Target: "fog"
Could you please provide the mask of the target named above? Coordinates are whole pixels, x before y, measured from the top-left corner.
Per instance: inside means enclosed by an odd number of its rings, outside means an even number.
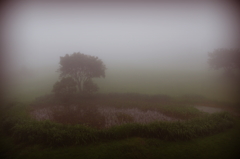
[[[229,98],[225,96],[229,89],[218,80],[219,75],[217,71],[210,70],[207,62],[208,58],[208,53],[213,51],[218,48],[231,48],[236,46],[236,28],[234,12],[232,10],[230,3],[205,2],[193,3],[170,3],[150,1],[133,1],[129,2],[121,1],[107,2],[109,1],[77,2],[14,2],[6,4],[3,11],[2,22],[3,43],[5,71],[14,75],[9,75],[9,81],[16,81],[8,85],[10,89],[19,92],[14,95],[20,99],[26,94],[30,96],[29,99],[51,92],[52,86],[58,79],[59,57],[78,52],[99,57],[107,67],[105,79],[95,79],[100,88],[100,92],[137,92],[149,94],[166,94],[178,96],[178,95],[191,93],[202,94],[213,98],[220,99]]]

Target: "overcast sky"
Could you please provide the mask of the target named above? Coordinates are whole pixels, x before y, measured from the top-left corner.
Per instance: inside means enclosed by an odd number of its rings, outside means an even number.
[[[58,67],[59,57],[76,52],[97,56],[104,61],[108,68],[114,67],[114,65],[123,66],[129,65],[133,67],[141,66],[151,68],[196,68],[201,67],[207,64],[207,53],[215,49],[224,47],[231,48],[234,42],[234,25],[232,13],[226,4],[216,3],[175,3],[133,2],[109,2],[98,1],[94,2],[62,3],[21,2],[10,3],[5,7],[3,24],[4,38],[6,57],[10,59],[9,64],[15,64],[15,66],[37,67],[54,65]]]

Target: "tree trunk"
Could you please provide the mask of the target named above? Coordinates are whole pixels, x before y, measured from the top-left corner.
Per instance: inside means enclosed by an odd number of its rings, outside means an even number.
[[[79,81],[77,81],[77,85],[78,91],[80,94],[82,91],[81,80]]]

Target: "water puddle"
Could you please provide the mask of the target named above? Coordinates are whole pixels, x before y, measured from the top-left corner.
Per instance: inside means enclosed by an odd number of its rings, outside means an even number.
[[[204,106],[193,106],[196,108],[201,111],[211,114],[221,112],[225,111],[224,110],[220,108],[215,108]]]

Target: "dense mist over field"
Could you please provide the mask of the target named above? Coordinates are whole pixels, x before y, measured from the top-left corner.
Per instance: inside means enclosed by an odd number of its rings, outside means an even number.
[[[208,63],[208,53],[218,48],[229,48],[236,47],[235,18],[229,3],[170,3],[146,1],[138,2],[134,1],[128,2],[116,1],[112,2],[104,1],[84,2],[79,2],[17,2],[7,3],[4,8],[2,31],[3,32],[4,68],[6,81],[5,90],[12,96],[20,100],[31,100],[38,96],[50,93],[53,85],[58,79],[58,72],[60,57],[77,52],[99,57],[106,66],[106,78],[93,79],[99,86],[99,92],[136,92],[146,94],[166,94],[176,96],[187,94],[198,94],[219,100],[232,100],[231,87],[228,82],[221,80],[221,73],[210,69]]]

